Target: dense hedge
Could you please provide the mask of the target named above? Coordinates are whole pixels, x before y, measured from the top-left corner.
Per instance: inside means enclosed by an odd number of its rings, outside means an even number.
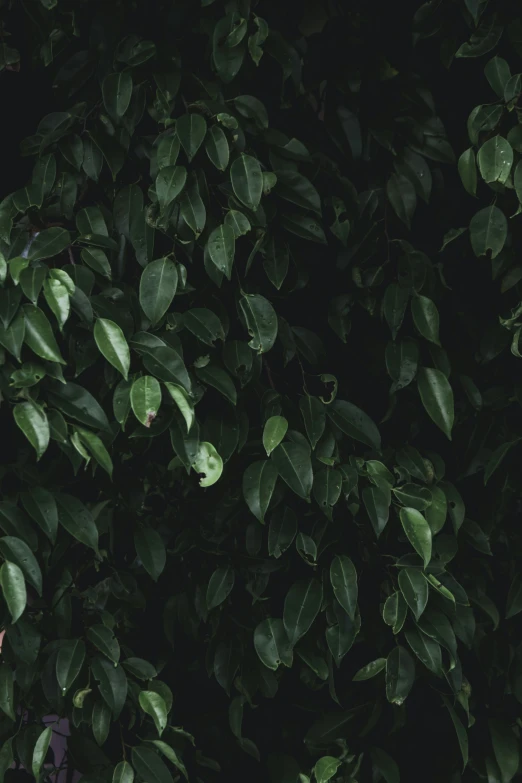
[[[522,713],[520,458],[522,437],[520,216],[522,199],[522,9],[508,0],[435,0],[419,4],[309,2],[296,10],[271,0],[111,0],[4,0],[0,63],[6,128],[13,142],[3,152],[6,169],[24,130],[19,160],[0,204],[0,391],[1,395],[0,626],[6,629],[0,667],[0,781],[24,779],[20,766],[42,782],[55,773],[45,715],[70,720],[68,768],[80,770],[83,782],[270,781],[277,783],[363,781],[509,781],[517,777]]]

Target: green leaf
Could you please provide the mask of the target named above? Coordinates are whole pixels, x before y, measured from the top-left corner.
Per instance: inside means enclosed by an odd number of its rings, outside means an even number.
[[[486,77],[490,85],[499,98],[503,99],[505,87],[511,76],[509,65],[504,59],[498,56],[494,56],[486,65],[484,71]]]
[[[161,404],[161,387],[159,381],[155,378],[151,376],[142,376],[133,383],[130,393],[130,400],[133,413],[143,426],[149,428],[156,417]]]
[[[251,337],[248,345],[259,354],[265,353],[271,349],[274,344],[278,331],[278,323],[276,313],[269,301],[263,296],[256,294],[246,294],[240,299],[239,304],[248,332]]]
[[[233,190],[238,200],[248,208],[256,212],[260,202],[263,190],[263,179],[261,167],[257,159],[249,155],[242,154],[232,162],[230,170],[230,177]]]
[[[417,657],[429,671],[439,677],[443,675],[441,648],[438,642],[426,635],[414,629],[407,629],[405,632],[406,639],[410,647]]]
[[[42,310],[34,305],[27,304],[22,307],[25,321],[25,336],[24,341],[34,353],[40,357],[49,361],[65,364],[66,363],[61,355],[59,348],[53,333],[51,325]]]
[[[188,433],[194,424],[195,416],[194,406],[186,391],[180,386],[175,384],[166,382],[164,385],[180,411],[186,423]]]
[[[134,772],[130,764],[126,760],[118,763],[114,770],[112,781],[112,783],[134,783]]]
[[[519,742],[507,720],[500,718],[491,718],[489,721],[489,727],[494,754],[502,777],[502,783],[509,783],[516,775],[518,771],[520,760]]]
[[[282,198],[303,208],[321,214],[321,202],[319,194],[316,189],[307,178],[295,171],[283,170],[276,170],[277,178],[277,184],[275,192]]]
[[[432,486],[430,490],[431,492],[431,504],[425,511],[425,515],[433,535],[436,535],[444,527],[448,509],[446,496],[442,488],[438,486]],[[411,503],[406,505],[412,505]]]
[[[52,727],[48,727],[42,731],[35,745],[32,758],[32,773],[37,780],[39,779],[40,771],[44,762],[53,734]]]
[[[235,406],[237,402],[237,392],[233,381],[225,370],[218,366],[209,364],[205,366],[196,368],[196,375],[202,382],[215,388],[227,399]]]
[[[270,521],[268,536],[268,549],[269,555],[278,558],[290,547],[297,533],[297,519],[295,514],[291,509],[286,506],[279,506],[274,512]]]
[[[105,656],[114,663],[118,663],[120,656],[120,646],[113,633],[109,628],[101,624],[97,624],[88,628],[86,632],[86,638]]]
[[[357,573],[351,559],[343,555],[336,555],[333,559],[330,566],[330,579],[335,596],[340,604],[352,620],[354,620],[357,607],[358,590],[357,579]]]
[[[102,746],[106,741],[110,731],[111,721],[111,711],[105,702],[101,701],[96,701],[93,708],[92,715],[92,728],[94,737],[98,745]]]
[[[109,708],[110,708],[116,721],[118,718],[126,700],[128,684],[125,673],[121,666],[116,666],[105,658],[97,657],[91,661],[91,670],[98,683],[99,692]]]
[[[23,613],[25,609],[27,601],[27,596],[24,575],[20,567],[14,563],[7,561],[0,566],[0,585],[2,589],[3,596],[11,615],[11,620],[14,625]]]
[[[276,670],[281,663],[288,667],[292,667],[293,657],[293,651],[291,646],[282,619],[267,618],[257,625],[254,632],[254,645],[258,656],[262,663],[269,669]]]
[[[44,296],[47,303],[57,320],[60,330],[63,331],[63,327],[69,316],[70,310],[70,304],[69,293],[61,281],[57,279],[49,279],[44,282],[43,287]]]
[[[306,395],[299,399],[299,406],[304,422],[306,433],[313,449],[315,449],[324,432],[326,424],[326,411],[322,402],[318,398]]]
[[[491,249],[491,258],[495,258],[500,253],[504,246],[507,236],[507,221],[503,212],[497,207],[493,205],[482,209],[474,215],[471,220],[469,228],[472,248],[476,256],[486,255],[487,251]]]
[[[410,542],[415,550],[423,560],[425,569],[430,562],[432,551],[432,534],[429,526],[423,515],[415,509],[406,507],[401,509],[399,513],[400,519],[404,530]]]
[[[157,176],[155,186],[159,204],[162,212],[177,198],[182,191],[186,183],[187,177],[187,172],[185,167],[181,166],[166,166],[160,170]]]
[[[417,381],[420,397],[426,411],[435,424],[442,430],[450,441],[452,437],[452,429],[454,421],[454,405],[453,392],[450,384],[444,373],[436,369],[423,367],[418,372]]]
[[[496,182],[505,183],[510,173],[513,162],[513,150],[508,141],[501,136],[497,135],[484,142],[480,148],[478,154],[478,164],[481,175],[486,183]]]
[[[463,763],[463,772],[468,764],[468,739],[466,730],[457,714],[446,697],[442,695],[443,701],[450,715],[457,737]]]
[[[175,750],[165,743],[160,740],[151,740],[152,744],[159,749],[162,754],[182,773],[186,780],[188,780],[188,775],[185,766],[178,756]],[[172,731],[181,731],[173,727],[172,727]],[[182,730],[180,733],[185,734]],[[188,735],[189,739],[192,735]]]
[[[109,423],[104,411],[96,400],[87,390],[80,386],[69,381],[65,384],[57,384],[53,388],[48,390],[48,398],[49,402],[52,406],[57,408],[68,417],[94,429],[98,429],[109,430]]]
[[[32,304],[36,304],[45,279],[48,273],[48,269],[44,264],[37,266],[31,266],[23,270],[20,275],[20,286],[26,298],[30,300]]]
[[[49,423],[45,411],[35,403],[31,401],[16,404],[13,409],[13,416],[16,423],[36,451],[37,461],[42,457],[48,446],[50,438],[50,432]]]
[[[411,224],[411,220],[415,211],[417,201],[416,196],[415,188],[408,178],[400,174],[392,174],[388,180],[386,187],[386,193],[389,201],[399,219],[410,229]]]
[[[102,440],[97,435],[90,431],[80,427],[75,427],[75,431],[79,437],[81,442],[96,461],[108,474],[112,479],[113,463],[109,453]]]
[[[431,506],[433,496],[431,490],[426,487],[420,486],[413,483],[408,483],[392,490],[395,496],[399,501],[403,505],[415,508],[420,511],[424,511]]]
[[[231,226],[226,223],[215,228],[209,236],[207,247],[211,259],[216,268],[230,280],[231,278],[235,252],[235,236],[234,231]]]
[[[327,412],[332,421],[340,430],[353,439],[373,448],[379,452],[381,448],[381,441],[380,434],[375,424],[366,413],[351,403],[346,401],[336,399],[329,406]]]
[[[225,224],[231,227],[234,233],[236,239],[248,233],[251,229],[251,224],[247,217],[241,212],[237,210],[229,210],[225,217]]]
[[[149,680],[153,679],[157,676],[157,672],[153,665],[142,659],[132,657],[134,658],[128,658],[121,663],[125,668],[128,671],[135,677],[141,680]]]
[[[67,494],[57,493],[55,496],[58,508],[59,523],[67,532],[83,544],[91,548],[96,551],[98,550],[98,531],[93,516],[87,507],[76,498]]]
[[[233,568],[229,567],[222,567],[215,570],[209,581],[206,594],[206,604],[209,611],[223,603],[231,592],[233,588],[235,580],[235,572]]]
[[[486,485],[490,478],[500,465],[507,454],[513,446],[517,444],[520,441],[517,439],[501,444],[493,453],[486,464],[484,472],[484,484]]]
[[[40,260],[57,256],[65,250],[71,243],[71,237],[69,232],[63,228],[53,227],[44,230],[38,233],[31,245],[28,257],[30,261]]]
[[[320,610],[323,597],[323,589],[321,583],[314,579],[307,581],[301,581],[294,583],[285,597],[283,619],[284,627],[287,633],[290,644],[292,648],[309,630]]]
[[[416,620],[420,618],[426,607],[428,599],[428,584],[423,574],[419,570],[411,568],[405,568],[400,570],[398,581],[401,591]]]
[[[243,496],[252,514],[262,523],[264,523],[264,518],[270,502],[276,483],[278,474],[277,470],[272,461],[268,460],[260,460],[253,463],[247,467],[243,475],[242,490],[243,488]]]
[[[415,677],[415,667],[413,659],[406,649],[398,645],[392,650],[388,656],[386,664],[386,694],[388,701],[399,706],[403,704],[409,693],[413,684]]]
[[[144,568],[155,582],[164,570],[166,563],[166,551],[164,542],[158,532],[151,528],[143,527],[139,527],[134,534],[134,543],[137,554]]]
[[[520,574],[515,574],[509,590],[506,609],[506,619],[513,617],[522,611],[522,578]],[[1,569],[0,571],[0,581],[1,579]]]
[[[140,280],[139,293],[140,304],[145,314],[153,326],[157,324],[168,310],[174,298],[178,284],[178,274],[176,265],[169,258],[163,258],[152,262],[145,267]]]
[[[225,171],[229,162],[229,145],[224,131],[217,125],[212,125],[207,134],[205,144],[205,150],[210,160],[216,168],[221,171]]]
[[[26,581],[33,586],[40,597],[42,594],[42,574],[38,562],[27,544],[22,540],[15,536],[5,536],[0,539],[0,552],[3,556],[5,560],[15,564],[22,571]]]
[[[358,670],[352,679],[352,681],[364,681],[372,678],[385,669],[387,661],[387,658],[377,658]]]
[[[383,313],[387,323],[391,331],[393,340],[395,340],[403,321],[410,296],[410,291],[407,287],[398,285],[397,283],[391,283],[386,289],[383,300]]]
[[[224,340],[225,336],[221,322],[217,316],[212,311],[205,308],[194,308],[184,313],[183,319],[183,325],[202,342],[213,347],[216,339]]]
[[[331,756],[324,756],[317,761],[314,767],[314,773],[317,783],[327,783],[336,773],[338,769],[342,764],[342,760]]]
[[[143,711],[152,717],[159,736],[161,736],[167,725],[167,708],[164,699],[157,693],[153,691],[141,691],[139,694],[139,704]]]
[[[190,163],[192,161],[204,140],[207,132],[207,124],[203,116],[194,113],[185,114],[178,118],[176,122],[176,133],[185,152]]]
[[[271,452],[279,445],[284,438],[288,429],[288,422],[283,416],[272,416],[266,421],[263,432],[263,445],[268,456],[270,456]]]
[[[326,245],[327,241],[324,231],[321,225],[316,219],[296,213],[284,214],[281,217],[281,223],[284,228],[291,233],[307,241],[314,242],[319,244]]]
[[[206,487],[211,486],[217,482],[221,476],[223,469],[223,461],[213,445],[208,442],[200,442],[198,448],[195,459],[192,466],[197,473],[201,475],[199,483],[200,487]]]
[[[424,338],[437,345],[440,345],[439,336],[439,315],[438,310],[434,302],[429,297],[418,295],[412,298],[411,305],[413,320],[417,329]]]
[[[0,344],[14,356],[19,363],[21,360],[21,352],[25,336],[26,326],[23,311],[20,311],[13,320],[8,329],[0,327]]]
[[[111,365],[122,374],[125,380],[127,380],[130,364],[130,353],[128,344],[121,329],[114,321],[103,318],[98,318],[94,326],[94,337],[97,346],[100,352]]]
[[[79,639],[71,639],[63,642],[59,649],[56,661],[56,676],[63,695],[68,691],[78,676],[82,668],[85,658],[85,644]]]
[[[120,72],[107,75],[104,80],[102,86],[103,102],[108,113],[115,118],[121,118],[126,112],[129,107],[132,95],[133,83],[130,71],[125,70]]]
[[[132,748],[132,762],[134,767],[141,778],[149,783],[173,783],[173,779],[166,765],[154,751],[142,745]]]
[[[458,161],[458,171],[463,185],[465,189],[470,195],[475,196],[476,194],[477,182],[477,171],[475,159],[475,154],[472,147],[470,147],[461,154]]]
[[[160,380],[182,385],[187,392],[191,392],[191,382],[181,356],[175,349],[159,338],[148,333],[141,332],[134,335],[130,343],[132,348],[143,357],[144,368]]]
[[[382,487],[375,486],[365,487],[362,492],[362,499],[377,538],[381,535],[389,520],[389,511],[391,499],[390,493],[385,491]]]
[[[310,453],[307,447],[299,443],[294,443],[282,443],[272,452],[271,459],[276,468],[278,473],[292,491],[305,500],[309,501],[313,482],[313,474]]]
[[[9,665],[4,663],[0,665],[0,709],[13,721],[17,720],[14,710],[13,677],[13,673]]]
[[[180,200],[180,205],[181,215],[186,224],[191,228],[195,235],[196,240],[200,236],[204,229],[206,221],[206,209],[200,194],[197,177],[192,171],[189,175],[188,184],[183,193]]]

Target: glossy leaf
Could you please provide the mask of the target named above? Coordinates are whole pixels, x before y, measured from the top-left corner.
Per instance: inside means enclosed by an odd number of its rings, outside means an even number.
[[[14,625],[24,612],[27,602],[27,595],[24,575],[20,567],[13,562],[5,561],[0,568],[0,585],[4,599],[11,615],[11,620]]]
[[[425,568],[430,563],[432,551],[432,533],[426,520],[420,512],[413,508],[402,508],[400,511],[400,518],[404,531],[413,547],[423,560]]]
[[[454,405],[453,392],[450,384],[443,372],[433,368],[420,368],[417,380],[420,397],[426,411],[430,417],[435,423],[451,441],[454,418]]]
[[[262,663],[269,669],[276,670],[280,664],[291,667],[293,659],[293,651],[282,620],[269,618],[259,623],[254,632],[254,645],[258,656]]]
[[[287,593],[284,604],[283,623],[292,648],[307,632],[313,623],[320,609],[323,595],[322,585],[316,579],[312,579],[307,582],[301,581],[294,584]]]
[[[168,310],[175,296],[178,284],[178,273],[175,263],[167,258],[161,258],[152,262],[145,267],[140,280],[139,293],[140,304],[145,314],[153,326],[157,324]]]

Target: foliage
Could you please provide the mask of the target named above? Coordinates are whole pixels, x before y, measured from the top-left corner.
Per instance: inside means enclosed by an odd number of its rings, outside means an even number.
[[[278,783],[382,780],[509,781],[518,774],[522,699],[519,474],[522,387],[519,380],[522,268],[518,255],[522,186],[522,116],[519,110],[522,21],[515,3],[435,0],[401,13],[369,4],[313,4],[295,18],[272,0],[89,3],[78,0],[27,0],[3,5],[2,78],[16,79],[29,63],[16,48],[25,23],[35,38],[33,72],[56,102],[20,147],[33,173],[0,203],[0,319],[2,424],[0,622],[6,629],[0,667],[0,782],[14,759],[37,780],[46,780],[52,730],[41,722],[49,713],[70,719],[69,756],[84,782],[248,779]]]

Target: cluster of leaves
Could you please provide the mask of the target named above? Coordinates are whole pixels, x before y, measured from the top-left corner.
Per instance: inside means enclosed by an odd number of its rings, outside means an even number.
[[[69,0],[26,0],[28,17],[41,41],[35,50],[60,102],[20,148],[33,167],[27,182],[0,202],[0,383],[2,427],[6,438],[0,476],[0,624],[5,630],[0,668],[0,783],[20,766],[42,782],[54,775],[51,714],[70,721],[67,763],[90,781],[170,783],[176,778],[205,783],[234,775],[276,783],[382,780],[511,781],[518,773],[522,705],[520,537],[517,445],[522,437],[522,387],[516,377],[522,319],[517,227],[522,197],[522,124],[518,123],[522,75],[511,76],[509,57],[519,59],[522,24],[508,2],[493,8],[477,0],[426,3],[414,14],[408,32],[424,60],[436,40],[447,68],[472,59],[477,80],[483,72],[498,100],[473,109],[467,122],[471,148],[456,155],[428,82],[375,46],[372,7],[354,13],[319,2],[295,21],[269,0],[92,3]],[[17,72],[20,55],[3,41],[1,68]],[[444,207],[449,191],[464,205],[456,216]],[[457,171],[467,192],[485,200],[469,221],[474,202],[462,190]]]

